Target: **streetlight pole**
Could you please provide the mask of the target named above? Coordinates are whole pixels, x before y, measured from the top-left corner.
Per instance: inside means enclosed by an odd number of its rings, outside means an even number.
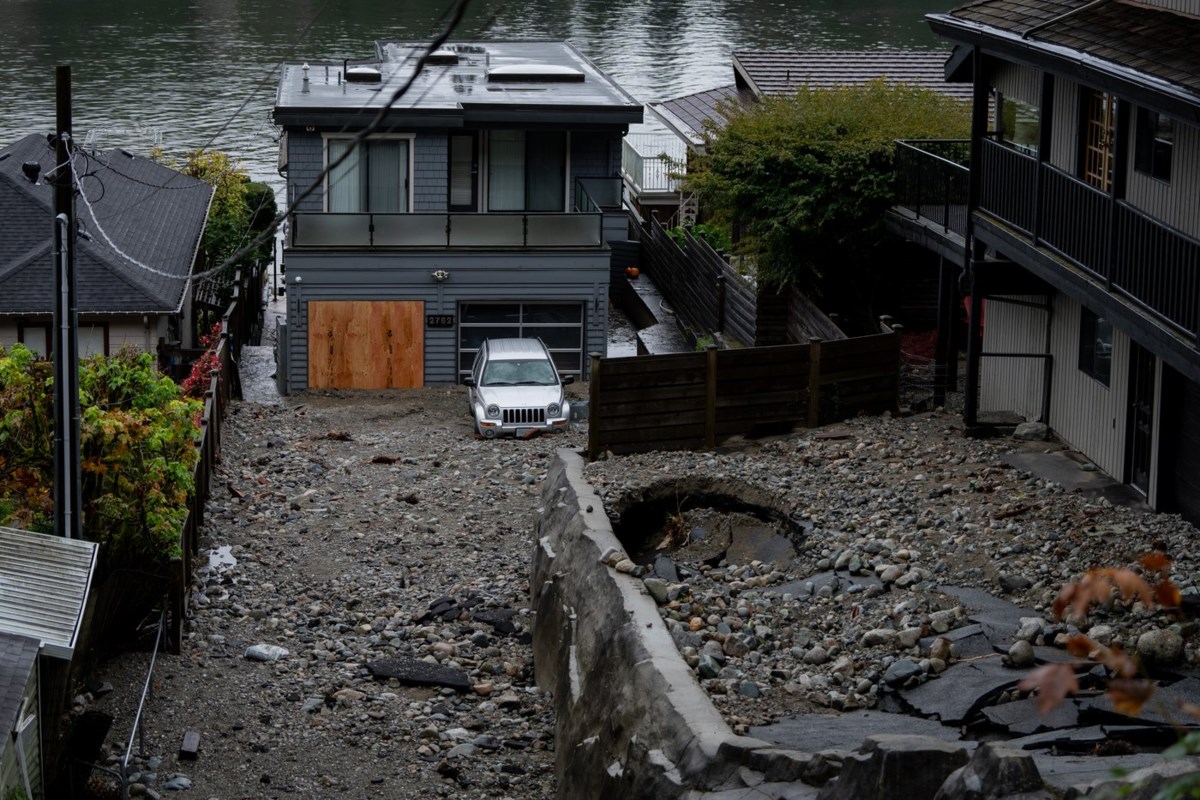
[[[82,539],[82,507],[80,483],[79,397],[77,319],[77,307],[74,264],[75,226],[75,183],[70,158],[73,145],[71,141],[72,119],[70,65],[59,65],[56,70],[56,165],[53,171],[54,195],[54,221],[55,318],[53,349],[54,367],[55,453],[54,501],[55,505],[55,533],[67,538]]]

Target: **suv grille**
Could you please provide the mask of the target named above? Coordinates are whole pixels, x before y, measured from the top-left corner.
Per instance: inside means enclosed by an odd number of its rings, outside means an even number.
[[[502,413],[503,419],[503,423],[507,425],[514,424],[535,424],[540,425],[545,423],[545,407],[539,408],[522,408],[504,409]]]

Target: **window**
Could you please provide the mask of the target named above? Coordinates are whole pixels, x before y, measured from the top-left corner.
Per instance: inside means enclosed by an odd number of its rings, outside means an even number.
[[[488,165],[488,211],[537,211],[562,212],[565,207],[566,185],[566,136],[564,132],[544,131],[493,131],[489,138]]]
[[[1033,156],[1037,156],[1039,135],[1039,112],[1038,107],[998,93],[997,98],[997,113],[999,117],[999,140],[1021,152]]]
[[[350,149],[350,155],[329,173],[327,181],[327,211],[332,212],[358,212],[399,213],[409,211],[409,139],[370,139],[355,146],[350,139],[329,139],[328,144],[328,163],[332,164]]]
[[[1079,357],[1079,369],[1106,386],[1110,385],[1113,338],[1113,331],[1110,323],[1087,308],[1082,308],[1081,315]]]
[[[1173,120],[1161,114],[1139,107],[1136,116],[1136,132],[1134,162],[1135,169],[1152,177],[1164,181],[1170,180],[1174,132]]]
[[[537,337],[543,341],[560,373],[581,375],[583,367],[584,325],[584,311],[582,303],[464,303],[459,306],[459,328],[460,378],[468,374],[477,352],[486,338]]]

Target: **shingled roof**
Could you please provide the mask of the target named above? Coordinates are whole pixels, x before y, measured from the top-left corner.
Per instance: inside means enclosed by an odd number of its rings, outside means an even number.
[[[698,151],[703,150],[703,135],[706,123],[720,127],[725,121],[719,110],[723,102],[748,102],[758,97],[793,93],[804,87],[824,89],[841,86],[860,85],[881,78],[891,83],[920,86],[969,103],[973,97],[971,83],[950,83],[946,81],[944,68],[950,53],[942,51],[849,51],[827,50],[794,51],[748,50],[733,52],[735,84],[649,105],[651,109],[668,126]]]
[[[1088,76],[1102,70],[1125,80],[1134,72],[1140,81],[1176,91],[1193,102],[1200,102],[1200,18],[1146,5],[1114,0],[1093,5],[1091,0],[978,0],[945,13],[927,17],[937,33],[964,42],[980,40],[1059,60],[1064,68],[1086,69]]]
[[[75,254],[78,311],[85,313],[175,313],[181,308],[187,277],[193,269],[214,189],[207,183],[117,148],[102,154],[77,153],[75,162],[83,192],[95,213],[94,220],[82,198],[76,201],[76,217],[80,225]],[[55,166],[55,152],[44,136],[30,135],[0,151],[0,314],[45,314],[53,311],[54,275],[52,229],[53,189],[45,179]],[[105,236],[129,257],[167,275],[156,274],[137,266],[110,245]],[[26,176],[24,164],[37,164],[38,176],[35,183]]]

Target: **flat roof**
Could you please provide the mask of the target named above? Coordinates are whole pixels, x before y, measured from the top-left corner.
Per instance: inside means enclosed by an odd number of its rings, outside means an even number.
[[[97,545],[91,542],[9,528],[0,527],[0,633],[24,636],[38,640],[45,654],[70,660],[76,645],[96,561]]]
[[[642,122],[642,106],[568,41],[488,41],[447,43],[417,77],[410,89],[392,105],[389,115],[410,123],[426,117],[426,125],[453,127],[469,122],[505,121],[510,112],[557,112],[561,114],[592,114],[595,118],[588,121],[628,124]],[[427,44],[379,40],[373,59],[314,63],[284,65],[276,97],[275,117],[278,124],[306,124],[321,116],[359,116],[372,119],[411,75]],[[345,81],[346,70],[365,67],[379,71],[379,81]]]

